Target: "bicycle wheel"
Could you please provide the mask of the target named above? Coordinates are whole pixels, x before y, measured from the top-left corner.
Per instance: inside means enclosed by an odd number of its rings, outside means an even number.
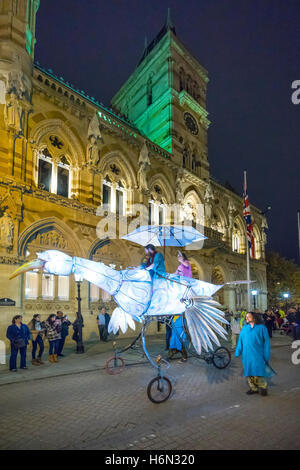
[[[164,402],[168,399],[172,391],[172,385],[170,381],[167,377],[163,377],[159,376],[151,380],[148,385],[147,389],[147,393],[149,400],[156,404]]]
[[[120,374],[123,370],[125,366],[125,362],[123,358],[119,356],[113,356],[106,361],[106,366],[105,364],[106,371],[108,374],[113,375]]]
[[[212,357],[212,361],[214,366],[219,369],[223,369],[225,368],[230,364],[231,360],[231,354],[230,352],[227,348],[223,347],[218,347],[214,352]]]

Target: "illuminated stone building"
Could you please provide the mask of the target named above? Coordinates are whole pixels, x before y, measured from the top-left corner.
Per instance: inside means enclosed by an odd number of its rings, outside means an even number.
[[[161,31],[145,49],[133,73],[112,99],[112,108],[108,109],[52,72],[34,62],[35,24],[40,0],[2,0],[0,4],[0,299],[13,299],[15,306],[0,307],[0,334],[2,339],[13,314],[24,313],[26,322],[35,313],[41,313],[43,318],[60,309],[74,319],[76,308],[76,286],[73,278],[58,277],[32,272],[9,282],[9,274],[20,264],[35,257],[37,252],[47,249],[58,249],[73,255],[102,261],[117,268],[139,264],[143,254],[142,248],[122,240],[113,239],[108,232],[99,238],[96,228],[106,208],[110,227],[116,224],[118,233],[125,230],[129,222],[132,229],[137,213],[134,204],[144,204],[150,223],[166,223],[167,205],[179,203],[184,217],[189,220],[197,218],[196,205],[203,205],[206,240],[203,249],[188,253],[192,264],[194,276],[217,284],[246,277],[244,226],[241,197],[215,181],[210,175],[207,142],[209,122],[206,107],[208,73],[189,52],[178,37],[169,15]],[[265,217],[253,206],[256,259],[251,260],[251,276],[258,291],[257,306],[266,309]],[[96,314],[99,306],[105,303],[112,309],[113,303],[108,295],[84,281],[82,285],[82,307],[85,323],[85,340],[97,334]],[[247,304],[244,288],[225,287],[219,294],[219,301],[234,311]],[[166,254],[167,271],[174,272],[176,268],[176,250],[169,248]]]

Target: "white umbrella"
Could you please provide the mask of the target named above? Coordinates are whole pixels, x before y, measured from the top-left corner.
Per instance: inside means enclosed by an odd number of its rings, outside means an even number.
[[[151,244],[155,246],[166,246],[183,247],[192,243],[206,239],[207,237],[191,226],[173,225],[151,225],[147,226],[141,226],[132,232],[122,237],[122,239],[128,240],[144,246]]]

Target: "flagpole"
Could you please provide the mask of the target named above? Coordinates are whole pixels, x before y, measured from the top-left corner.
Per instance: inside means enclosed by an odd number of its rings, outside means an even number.
[[[245,230],[246,250],[246,271],[247,281],[250,281],[250,257],[248,240],[247,231],[247,225],[245,220]],[[249,312],[251,309],[251,301],[250,286],[250,282],[248,282],[247,285],[247,308]],[[247,172],[248,171],[244,170],[244,194],[247,187]]]

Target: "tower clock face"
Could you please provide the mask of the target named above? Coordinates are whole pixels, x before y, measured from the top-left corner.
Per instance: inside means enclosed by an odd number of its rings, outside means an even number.
[[[191,133],[195,135],[199,134],[198,133],[198,127],[197,123],[195,119],[190,113],[186,112],[184,114],[184,119],[186,126]]]

